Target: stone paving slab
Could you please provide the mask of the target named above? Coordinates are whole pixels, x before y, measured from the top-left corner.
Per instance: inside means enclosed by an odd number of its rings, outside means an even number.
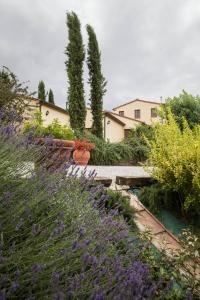
[[[141,231],[145,231],[146,228],[150,229],[152,234],[156,234],[160,233],[164,231],[164,228],[157,222],[156,222],[148,212],[144,210],[145,211],[140,211],[135,213],[134,215],[134,219],[138,227]]]
[[[131,206],[137,210],[139,207],[139,210],[134,214],[134,218],[138,227],[140,231],[143,231],[148,228],[150,229],[153,235],[153,238],[152,243],[160,250],[162,249],[164,244],[166,243],[167,247],[171,249],[180,249],[181,247],[179,242],[177,238],[170,232],[165,228],[163,224],[161,224],[159,220],[148,211],[139,200],[136,195],[131,194],[130,192],[124,191],[123,190],[123,195],[125,195],[129,196]]]
[[[88,165],[87,167],[83,166],[76,166],[80,169],[79,170],[78,174],[80,175],[85,169],[86,167],[86,175],[90,173],[91,171],[95,170],[95,173],[96,171],[98,177],[103,177],[112,178],[113,182],[115,182],[116,176],[127,176],[146,177],[150,177],[151,169],[148,170],[148,173],[143,167],[139,166],[96,166]]]

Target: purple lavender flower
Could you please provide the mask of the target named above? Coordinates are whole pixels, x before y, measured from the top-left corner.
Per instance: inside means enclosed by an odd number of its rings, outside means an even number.
[[[33,224],[32,227],[32,232],[33,236],[36,236],[40,231],[40,224]]]
[[[91,300],[102,300],[106,299],[104,295],[103,290],[98,286],[96,287],[95,287],[94,291],[93,291],[91,296]]]
[[[4,290],[0,290],[0,300],[6,300],[6,293],[5,288]]]
[[[53,300],[64,300],[65,298],[65,296],[63,292],[62,291],[58,291],[57,293],[53,295]]]
[[[20,287],[19,283],[17,281],[13,281],[11,285],[10,291],[13,293]]]
[[[32,274],[32,282],[35,283],[38,277],[38,274],[43,270],[43,266],[41,264],[37,263],[33,265],[32,266],[31,270]]]
[[[83,237],[85,233],[85,230],[82,226],[79,230],[78,234],[78,238],[82,238]]]
[[[0,264],[2,264],[6,261],[6,257],[3,256],[3,252],[1,250],[0,252]]]
[[[24,221],[21,217],[15,228],[16,231],[19,231],[22,226],[24,222]]]
[[[63,221],[61,220],[56,220],[55,222],[57,225],[54,229],[50,237],[50,239],[51,239],[56,236],[63,234],[65,229],[65,225]]]
[[[60,278],[60,273],[59,272],[55,272],[55,270],[52,274],[52,282],[54,286],[58,286]]]

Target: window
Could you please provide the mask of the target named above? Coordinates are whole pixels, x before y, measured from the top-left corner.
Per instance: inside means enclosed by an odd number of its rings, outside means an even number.
[[[124,116],[124,111],[119,111],[119,115],[122,116]]]
[[[157,109],[155,108],[151,108],[151,117],[153,118],[157,117]]]
[[[134,111],[134,112],[135,117],[134,115],[135,119],[140,119],[141,115],[140,110],[138,109]]]

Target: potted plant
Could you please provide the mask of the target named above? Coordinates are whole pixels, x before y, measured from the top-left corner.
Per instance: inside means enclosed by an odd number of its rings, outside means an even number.
[[[87,165],[90,158],[90,150],[94,148],[95,146],[96,145],[92,143],[88,143],[86,139],[81,140],[83,141],[77,140],[75,140],[74,149],[75,149],[73,153],[73,158],[76,164],[79,165]]]
[[[74,140],[73,142],[74,135],[73,130],[66,125],[61,125],[58,120],[54,119],[52,123],[47,126],[43,126],[43,121],[41,116],[41,112],[34,112],[34,116],[32,121],[26,122],[24,124],[24,132],[26,133],[32,131],[34,138],[36,144],[42,145],[47,149],[46,154],[37,164],[41,163],[45,161],[49,169],[56,169],[60,167],[64,162],[69,160],[73,149],[74,149]]]

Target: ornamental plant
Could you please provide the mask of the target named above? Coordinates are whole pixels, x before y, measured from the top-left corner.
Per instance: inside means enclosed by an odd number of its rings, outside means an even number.
[[[88,151],[92,151],[90,150],[95,148],[95,144],[93,143],[88,143],[86,139],[81,140],[83,141],[79,140],[75,140],[75,144],[74,148],[75,150]]]
[[[41,112],[37,111],[33,114],[33,119],[24,123],[23,128],[24,133],[32,132],[35,137],[43,137],[50,136],[54,138],[60,139],[73,140],[74,136],[73,130],[69,127],[66,125],[61,125],[57,119],[54,119],[52,123],[47,126],[43,126],[44,119],[43,121]]]
[[[148,166],[153,166],[153,176],[160,183],[164,190],[177,192],[179,196],[179,200],[181,207],[182,214],[188,213],[192,214],[200,214],[200,127],[198,124],[193,130],[190,129],[186,120],[183,121],[182,130],[180,128],[178,124],[175,120],[170,110],[168,108],[165,124],[155,126],[155,135],[154,140],[150,141],[151,150],[148,162]]]

